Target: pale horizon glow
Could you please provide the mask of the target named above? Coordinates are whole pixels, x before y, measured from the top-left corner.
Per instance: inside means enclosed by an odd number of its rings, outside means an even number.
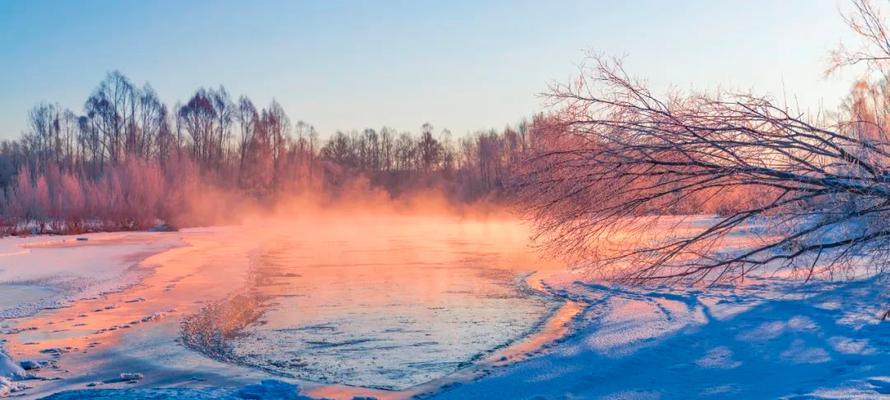
[[[38,102],[53,102],[81,113],[84,100],[109,71],[119,70],[140,86],[148,81],[168,106],[187,99],[199,87],[225,86],[234,97],[244,94],[261,106],[275,98],[293,121],[303,120],[314,125],[324,138],[336,131],[389,126],[401,131],[417,131],[425,121],[459,135],[483,129],[500,128],[540,111],[543,100],[538,96],[552,81],[564,82],[575,74],[586,50],[625,57],[627,69],[659,88],[696,89],[727,88],[769,94],[810,112],[835,110],[851,86],[856,73],[824,78],[828,52],[842,42],[857,45],[838,14],[847,4],[833,0],[632,2],[538,1],[383,1],[379,2],[315,1],[216,2],[58,1],[37,0],[0,2],[0,139],[14,139],[27,128],[27,112]]]

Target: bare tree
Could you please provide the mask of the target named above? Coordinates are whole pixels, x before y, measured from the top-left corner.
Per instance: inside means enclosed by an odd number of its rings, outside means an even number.
[[[832,123],[818,122],[774,104],[769,98],[745,94],[698,94],[658,97],[625,72],[620,61],[592,57],[592,67],[583,69],[580,77],[571,84],[554,86],[549,96],[556,111],[540,125],[543,143],[535,154],[528,159],[520,180],[521,195],[539,229],[539,237],[553,250],[594,262],[606,276],[637,282],[654,279],[667,280],[716,281],[743,278],[759,267],[788,268],[807,277],[836,273],[843,262],[868,251],[880,267],[886,264],[890,241],[890,226],[884,222],[890,215],[890,158],[887,136],[881,128],[865,134],[850,121]],[[696,209],[715,197],[727,198],[730,193],[757,194],[701,229],[679,230],[679,223],[655,216],[680,209]],[[765,223],[768,227],[752,243],[734,244],[731,234]]]
[[[153,153],[159,144],[159,137],[166,127],[168,115],[166,106],[161,102],[153,88],[147,83],[138,94],[137,109],[137,128],[133,129],[130,137],[128,138],[126,148],[128,153],[143,158],[148,158],[154,155]]]
[[[129,132],[135,127],[136,100],[138,96],[138,92],[130,81],[118,71],[114,71],[105,78],[93,94],[86,100],[85,109],[88,117],[92,123],[91,129],[96,130],[103,147],[104,154],[101,163],[104,164],[104,156],[111,162],[116,162],[122,158],[125,152],[125,140],[131,136]]]
[[[871,0],[850,0],[853,11],[843,16],[844,20],[853,33],[860,37],[862,42],[860,47],[853,49],[841,45],[831,53],[831,59],[826,73],[830,74],[844,68],[859,65],[863,65],[872,71],[886,71],[890,57],[890,37],[887,26],[878,7]]]
[[[187,103],[178,109],[178,115],[181,127],[189,134],[192,143],[192,156],[202,166],[209,167],[213,162],[217,153],[215,149],[217,142],[214,138],[219,126],[217,122],[219,115],[214,103],[213,92],[202,88],[197,91]]]
[[[422,125],[421,136],[417,144],[417,150],[420,163],[423,170],[427,172],[438,166],[442,158],[443,149],[441,144],[433,136],[433,128],[431,124],[427,123]]]
[[[272,185],[274,190],[279,190],[282,183],[281,177],[283,166],[283,160],[287,145],[290,139],[290,131],[291,127],[289,118],[284,110],[277,101],[273,100],[269,107],[263,111],[261,117],[263,125],[271,142],[272,171],[273,171]]]

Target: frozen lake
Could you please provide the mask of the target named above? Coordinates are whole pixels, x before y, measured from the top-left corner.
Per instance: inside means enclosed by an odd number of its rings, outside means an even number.
[[[177,233],[98,234],[85,241],[73,237],[8,239],[3,275],[6,296],[0,304],[5,308],[30,309],[25,303],[55,305],[32,316],[2,321],[4,346],[14,359],[53,359],[55,368],[42,371],[42,375],[63,379],[36,384],[35,395],[76,387],[134,368],[146,373],[144,384],[172,384],[182,381],[226,383],[226,376],[202,375],[202,371],[215,371],[220,360],[231,367],[230,376],[247,377],[268,374],[343,387],[355,386],[401,391],[444,377],[536,332],[561,305],[540,288],[540,279],[561,269],[559,262],[540,260],[529,247],[527,228],[512,218],[423,217],[388,214],[373,216],[324,216],[319,218],[252,221],[240,227],[193,229]],[[44,352],[48,349],[64,349],[60,354]],[[28,267],[36,262],[43,270]]]
[[[221,343],[208,343],[228,359],[282,375],[323,382],[391,389],[403,389],[439,378],[484,355],[530,333],[557,305],[550,299],[526,286],[525,279],[531,272],[547,268],[528,251],[525,229],[513,220],[476,221],[445,218],[397,217],[386,219],[328,219],[322,224],[295,224],[289,227],[276,227],[263,235],[250,254],[251,273],[243,289],[223,302],[206,308],[191,320],[203,321],[199,329],[215,329],[226,323],[239,326],[240,321],[205,323],[212,320],[246,318],[240,308],[260,308],[262,314],[246,317],[250,321],[244,330]]]

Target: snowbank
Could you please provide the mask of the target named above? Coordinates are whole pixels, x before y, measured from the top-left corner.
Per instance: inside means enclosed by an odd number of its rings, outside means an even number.
[[[0,346],[0,377],[15,379],[27,377],[27,373],[6,354],[4,350]]]
[[[30,378],[31,374],[22,369],[18,364],[14,363],[10,358],[0,346],[0,398],[7,397],[15,393],[28,388],[28,386],[16,381],[20,380]]]

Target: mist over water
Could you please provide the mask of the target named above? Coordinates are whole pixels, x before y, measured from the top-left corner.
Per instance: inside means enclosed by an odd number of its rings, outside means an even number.
[[[492,351],[530,334],[556,307],[554,300],[527,287],[525,281],[530,273],[546,274],[558,264],[540,261],[528,247],[528,229],[514,218],[465,218],[447,214],[381,213],[332,213],[311,217],[266,218],[249,223],[241,233],[250,262],[249,276],[243,288],[187,318],[186,340],[191,339],[192,347],[217,358],[259,368],[278,374],[321,382],[392,389],[403,389],[439,378]]]
[[[147,384],[165,384],[164,376],[179,376],[176,368],[211,371],[204,366],[278,375],[318,383],[314,388],[343,389],[343,385],[400,391],[447,380],[449,375],[480,360],[515,360],[511,350],[518,345],[523,353],[539,348],[541,341],[525,340],[544,331],[556,338],[546,325],[565,303],[544,290],[539,280],[565,269],[561,261],[540,259],[530,244],[530,227],[498,206],[490,204],[458,205],[436,191],[393,199],[383,191],[355,190],[341,193],[336,201],[326,197],[292,196],[271,204],[240,203],[217,220],[217,226],[184,229],[178,232],[102,234],[37,241],[27,246],[28,260],[62,257],[62,252],[78,255],[71,270],[97,273],[88,276],[110,282],[94,290],[86,286],[68,297],[55,296],[62,306],[44,310],[34,316],[0,326],[8,335],[3,347],[16,359],[42,359],[46,348],[63,349],[52,377],[118,370],[138,359]],[[40,386],[46,394],[69,387],[61,379]],[[46,296],[37,290],[56,290],[52,284],[26,288],[29,295]],[[98,255],[106,262],[97,268],[90,267]],[[213,203],[216,193],[208,193],[203,201]],[[27,270],[22,259],[18,272]]]

